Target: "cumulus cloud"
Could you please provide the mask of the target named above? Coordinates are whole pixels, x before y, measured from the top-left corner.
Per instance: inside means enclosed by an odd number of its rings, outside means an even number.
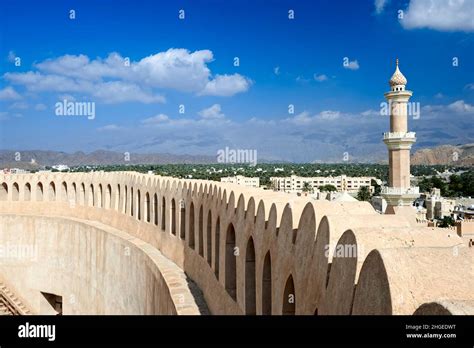
[[[167,115],[163,114],[158,114],[158,115],[142,120],[141,123],[147,125],[155,125],[165,123],[169,121],[170,119]]]
[[[341,115],[341,112],[337,111],[326,110],[319,113],[317,116],[319,119],[324,120],[330,121],[338,119]]]
[[[343,66],[345,69],[354,70],[358,70],[359,68],[359,64],[357,60],[353,60],[355,61],[350,61],[346,64],[343,64]]]
[[[109,103],[117,103],[131,101],[146,103],[155,103],[164,102],[165,98],[154,90],[172,89],[177,91],[193,93],[197,95],[230,96],[247,91],[251,84],[251,80],[239,74],[212,75],[208,66],[214,59],[211,50],[202,50],[191,52],[185,49],[171,49],[142,58],[137,61],[133,61],[115,52],[110,54],[104,59],[100,57],[92,60],[87,55],[66,55],[35,64],[36,70],[22,73],[4,73],[4,78],[12,84],[23,85],[27,90],[35,92],[84,93]]]
[[[247,78],[239,74],[234,74],[232,75],[216,75],[215,78],[207,82],[203,91],[199,93],[200,95],[223,96],[231,96],[235,94],[247,91],[251,84],[251,81]]]
[[[14,62],[16,57],[16,55],[14,51],[9,51],[8,54],[7,58],[9,62]]]
[[[463,100],[458,100],[448,105],[448,109],[449,109],[458,113],[469,113],[474,112],[474,106],[464,102]]]
[[[474,31],[474,1],[470,0],[451,0],[447,1],[433,0],[411,0],[404,16],[400,21],[403,27],[407,29],[426,28],[442,31],[463,31],[470,32]]]
[[[280,75],[280,67],[278,66],[273,69],[275,70],[273,70],[275,75]]]
[[[203,119],[221,119],[225,118],[225,116],[221,111],[221,105],[219,104],[215,104],[210,107],[202,110],[198,113]]]
[[[385,6],[388,4],[389,0],[375,0],[374,4],[375,8],[375,13],[377,14],[381,14],[384,10]]]
[[[0,90],[0,100],[16,100],[21,99],[21,96],[11,87],[5,87],[5,88]]]
[[[317,75],[319,74],[314,74],[313,76],[316,81],[321,82],[325,81],[329,78],[324,74]]]

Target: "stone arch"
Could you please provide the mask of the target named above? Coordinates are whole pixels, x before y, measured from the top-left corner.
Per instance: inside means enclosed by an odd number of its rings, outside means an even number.
[[[134,208],[135,210],[134,193],[134,189],[133,187],[134,186],[130,187],[130,216],[134,216],[135,215]]]
[[[283,303],[282,314],[285,315],[295,315],[296,303],[296,299],[294,283],[292,275],[290,275],[287,280],[286,283],[284,291],[283,299]]]
[[[26,201],[30,201],[31,199],[31,185],[30,183],[26,183],[24,187],[24,200]]]
[[[55,201],[56,199],[56,187],[54,182],[52,181],[51,181],[48,187],[48,201]]]
[[[235,252],[236,242],[234,224],[230,223],[227,229],[226,236],[225,261],[225,286],[226,290],[231,297],[236,301],[236,257]]]
[[[60,201],[63,202],[67,202],[68,200],[68,192],[67,185],[65,181],[63,181],[61,185],[60,194]]]
[[[90,184],[89,187],[88,193],[87,204],[89,207],[93,207],[95,204],[94,199],[95,201],[94,188],[93,184]]]
[[[97,198],[96,205],[98,208],[102,208],[103,206],[103,189],[102,184],[99,184],[97,194]]]
[[[154,219],[154,223],[157,227],[158,223],[158,195],[155,193],[153,197],[153,203]]]
[[[164,196],[162,198],[162,202],[161,213],[162,211],[161,218],[161,228],[164,232],[166,228],[166,200]]]
[[[125,185],[124,194],[124,198],[123,213],[126,214],[127,214],[127,210],[128,206],[127,206],[129,201],[128,194],[128,187],[129,186]]]
[[[37,201],[43,201],[44,197],[44,191],[43,184],[40,182],[38,182],[36,186],[35,199]]]
[[[2,201],[6,201],[8,198],[8,187],[7,183],[4,182],[0,187],[0,200]]]
[[[256,284],[255,261],[255,249],[253,239],[254,238],[250,237],[247,243],[245,258],[245,315],[256,315]]]
[[[150,195],[148,191],[145,196],[145,205],[144,209],[145,213],[145,221],[149,223],[150,223],[151,219],[151,216]]]
[[[19,187],[18,183],[14,182],[12,186],[12,200],[15,201],[19,201]]]
[[[138,220],[142,220],[141,203],[141,193],[140,189],[137,189],[136,200],[136,219]]]
[[[203,206],[201,203],[199,214],[199,218],[198,223],[199,221],[198,229],[199,227],[199,254],[200,256],[204,256],[204,240],[203,233],[204,228],[203,223],[204,225],[203,214]]]
[[[215,275],[219,280],[219,274],[220,254],[220,217],[217,217],[215,228],[215,246],[214,261]]]
[[[175,236],[177,232],[175,231],[177,230],[176,225],[176,203],[174,197],[171,201],[171,233]]]
[[[207,261],[210,267],[212,267],[212,215],[211,210],[208,211],[207,224],[207,230],[206,239],[207,245],[206,249],[207,255]]]
[[[79,204],[84,205],[86,204],[86,192],[85,185],[86,184],[82,183],[80,189],[81,193],[80,191],[79,200]]]
[[[190,205],[189,216],[189,236],[188,243],[189,247],[193,248],[194,250],[195,244],[195,230],[194,211],[194,204],[192,201]]]
[[[183,200],[181,200],[180,203],[180,238],[184,240],[185,238],[185,225],[186,215],[185,204]]]
[[[262,278],[262,315],[272,315],[272,276],[271,255],[269,250],[264,259]]]
[[[104,202],[104,207],[105,209],[109,209],[111,208],[112,194],[112,189],[110,184],[108,184],[106,188],[106,190]]]
[[[116,192],[115,194],[114,209],[119,212],[121,212],[121,208],[123,203],[122,201],[121,186],[120,184],[117,184]]]
[[[74,204],[77,204],[78,197],[77,192],[77,184],[74,182],[72,185],[72,189],[70,202]]]

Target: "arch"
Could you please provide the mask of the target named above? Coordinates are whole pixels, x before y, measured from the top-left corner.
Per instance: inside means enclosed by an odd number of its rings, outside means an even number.
[[[225,286],[226,290],[231,297],[236,301],[236,261],[235,248],[236,242],[235,235],[235,231],[234,227],[232,223],[230,223],[227,229],[226,238],[225,263]]]
[[[36,201],[43,201],[43,191],[44,193],[43,184],[40,182],[38,182],[36,186],[36,188],[35,197]]]
[[[141,203],[141,192],[138,188],[137,190],[136,201],[136,219],[138,220],[142,220]]]
[[[120,184],[117,184],[117,187],[115,195],[114,209],[120,212],[121,211],[122,203],[123,205],[122,199],[121,188]]]
[[[186,217],[185,204],[183,200],[181,200],[180,203],[180,237],[181,239],[185,239],[185,223]]]
[[[296,298],[293,278],[291,274],[286,281],[286,282],[283,299],[283,303],[282,314],[285,315],[295,315],[296,302]]]
[[[7,183],[4,182],[0,187],[0,200],[2,201],[6,201],[8,198],[8,187]]]
[[[124,195],[124,199],[123,212],[125,214],[127,214],[127,208],[128,208],[127,206],[129,201],[128,194],[128,187],[129,186],[125,185]]]
[[[55,183],[52,181],[51,181],[48,188],[48,200],[51,201],[55,201],[56,199],[56,190]]]
[[[164,232],[166,228],[166,201],[164,195],[162,198],[162,204],[161,211],[162,209],[161,220],[161,228]]]
[[[145,221],[149,223],[150,223],[151,219],[151,211],[150,213],[151,208],[150,203],[150,194],[147,192],[145,196],[145,210],[144,208],[145,214]]]
[[[78,197],[77,192],[77,184],[74,182],[72,185],[72,189],[70,203],[73,204],[77,204]]]
[[[174,197],[171,202],[171,233],[174,235],[176,235],[176,205]]]
[[[155,193],[153,197],[153,203],[154,219],[154,223],[157,227],[158,223],[158,197],[156,193]]]
[[[93,207],[95,204],[94,200],[95,202],[94,188],[93,184],[90,184],[89,187],[88,193],[87,204],[89,207]]]
[[[207,226],[207,232],[206,236],[207,246],[206,250],[207,254],[207,261],[210,267],[212,267],[212,215],[211,210],[208,211]]]
[[[79,204],[84,205],[86,204],[86,194],[85,185],[83,182],[81,185],[80,191],[81,190],[79,198]]]
[[[218,217],[216,221],[215,232],[215,246],[214,261],[214,265],[215,275],[219,280],[219,273],[220,253],[220,217]]]
[[[272,315],[272,279],[271,262],[271,258],[270,251],[268,251],[264,259],[263,271],[262,276],[262,315]]]
[[[66,182],[63,181],[61,185],[60,194],[60,201],[63,202],[67,202],[68,200],[68,193],[67,186]]]
[[[199,217],[199,223],[198,227],[199,231],[199,254],[200,256],[204,256],[204,245],[203,228],[204,230],[203,223],[203,205],[200,206]]]
[[[24,200],[26,201],[30,201],[31,199],[31,185],[30,183],[26,183],[24,189]]]
[[[103,206],[103,189],[102,184],[99,184],[99,187],[97,193],[97,198],[96,205],[98,208],[102,208]]]
[[[134,197],[134,191],[132,186],[130,189],[130,216],[134,216],[135,212],[134,211],[135,206]]]
[[[110,184],[108,184],[106,188],[106,190],[104,202],[104,207],[105,209],[109,209],[111,208],[112,194],[112,189]]]
[[[247,243],[245,261],[245,315],[256,315],[256,284],[255,261],[255,250],[254,243],[252,237],[250,237]]]
[[[19,187],[18,183],[15,182],[12,186],[12,200],[15,201],[19,201]]]
[[[189,218],[189,234],[188,245],[192,248],[194,249],[195,245],[195,231],[194,212],[194,205],[192,201],[190,205]]]

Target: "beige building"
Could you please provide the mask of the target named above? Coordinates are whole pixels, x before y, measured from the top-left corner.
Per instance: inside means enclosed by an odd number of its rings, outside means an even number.
[[[348,177],[345,175],[334,177],[302,177],[293,175],[290,177],[270,177],[274,190],[277,191],[292,193],[299,193],[303,191],[305,183],[309,184],[312,190],[317,190],[320,186],[331,185],[336,187],[337,191],[341,192],[345,191],[355,193],[359,191],[360,187],[364,186],[368,186],[371,192],[373,192],[374,188],[371,184],[371,180],[375,180],[380,186],[382,181],[374,177]]]
[[[222,177],[221,180],[222,183],[227,183],[241,185],[246,187],[250,187],[259,188],[260,186],[260,181],[259,177],[247,177],[240,175],[236,175],[238,176],[226,177]]]

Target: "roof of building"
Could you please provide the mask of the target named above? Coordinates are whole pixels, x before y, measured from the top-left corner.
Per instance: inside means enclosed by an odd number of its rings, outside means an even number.
[[[405,85],[407,84],[407,80],[403,74],[401,72],[398,65],[399,63],[398,58],[396,61],[396,69],[389,82],[390,86]]]

